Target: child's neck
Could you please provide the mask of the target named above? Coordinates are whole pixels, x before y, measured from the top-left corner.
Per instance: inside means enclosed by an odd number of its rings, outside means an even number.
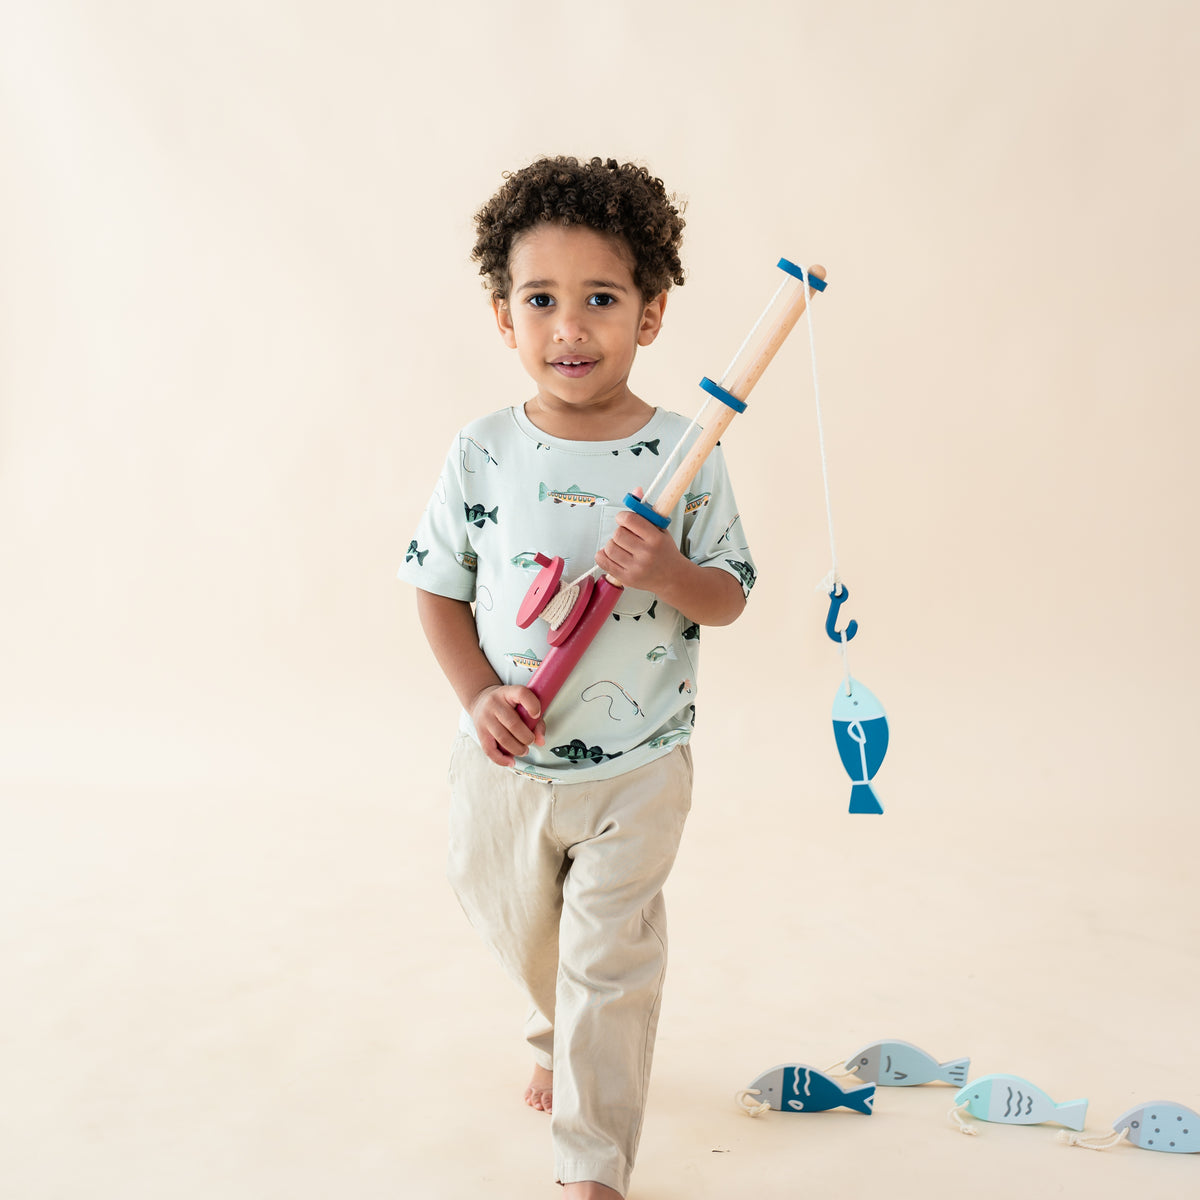
[[[575,408],[548,400],[539,393],[523,406],[527,419],[539,429],[553,437],[567,441],[597,442],[618,440],[630,436],[643,428],[653,415],[655,409],[629,391],[621,402],[608,406],[591,406]]]

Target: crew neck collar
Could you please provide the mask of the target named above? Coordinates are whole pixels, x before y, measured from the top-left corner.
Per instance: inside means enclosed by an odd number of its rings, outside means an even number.
[[[621,438],[602,441],[584,441],[558,438],[542,430],[526,416],[523,405],[514,405],[511,410],[514,420],[518,427],[528,438],[549,447],[566,450],[578,454],[610,454],[619,449],[643,440],[648,440],[664,419],[664,410],[656,406],[647,423],[639,429]]]

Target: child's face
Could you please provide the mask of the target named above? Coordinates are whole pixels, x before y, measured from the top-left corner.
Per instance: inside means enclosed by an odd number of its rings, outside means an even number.
[[[514,243],[509,262],[511,285],[508,299],[494,302],[497,322],[506,345],[517,350],[523,367],[538,386],[537,404],[547,413],[570,414],[575,418],[620,413],[631,403],[639,403],[628,390],[627,381],[638,346],[650,345],[660,331],[666,292],[647,303],[634,283],[630,253],[622,241],[586,227],[545,224],[528,230]]]

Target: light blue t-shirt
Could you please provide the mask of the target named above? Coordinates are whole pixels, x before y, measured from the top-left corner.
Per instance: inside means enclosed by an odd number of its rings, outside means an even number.
[[[517,611],[539,569],[534,554],[564,558],[563,584],[593,568],[596,552],[609,540],[626,493],[648,486],[689,426],[686,418],[659,408],[637,434],[610,442],[578,442],[553,438],[532,424],[518,405],[473,421],[458,434],[397,575],[422,590],[473,603],[480,644],[495,672],[506,683],[527,684],[547,651],[549,628],[541,619],[525,630],[517,626]],[[532,746],[514,770],[563,782],[614,776],[644,764],[691,736],[698,685],[700,626],[650,593],[626,587],[614,611],[548,708],[545,746]],[[719,445],[712,451],[673,513],[668,532],[693,563],[725,570],[739,580],[748,596],[756,575]],[[462,713],[461,729],[478,739],[467,713]]]

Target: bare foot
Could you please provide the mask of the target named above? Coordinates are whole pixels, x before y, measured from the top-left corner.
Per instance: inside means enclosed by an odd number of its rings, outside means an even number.
[[[571,1183],[565,1185],[563,1195],[570,1200],[623,1200],[620,1193],[605,1185],[592,1181]]]
[[[544,1068],[539,1065],[535,1065],[533,1075],[524,1095],[524,1102],[535,1110],[552,1113],[553,1072]]]

